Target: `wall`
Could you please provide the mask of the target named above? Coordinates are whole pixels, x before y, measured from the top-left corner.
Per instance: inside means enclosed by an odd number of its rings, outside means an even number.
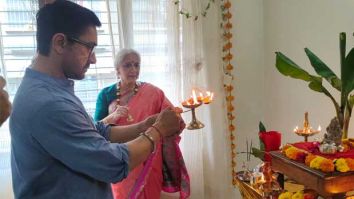
[[[336,115],[332,102],[323,93],[316,93],[309,89],[306,83],[302,81],[283,76],[275,68],[275,51],[281,51],[292,59],[299,65],[313,74],[315,73],[311,66],[303,49],[308,47],[339,75],[339,40],[338,36],[340,32],[347,32],[347,53],[353,45],[354,17],[354,1],[348,0],[334,1],[330,0],[233,0],[234,53],[235,57],[234,64],[236,69],[234,73],[235,77],[236,97],[237,151],[246,151],[245,141],[253,139],[253,144],[259,145],[257,139],[258,123],[261,119],[269,130],[280,130],[283,134],[282,143],[301,141],[304,139],[291,132],[296,125],[302,126],[305,111],[309,112],[310,124],[317,129],[320,124],[323,130],[328,126],[330,119]],[[340,94],[325,82],[325,86],[338,98]],[[237,159],[239,169],[246,156],[239,155]],[[310,140],[322,139],[324,131],[318,135],[310,138]],[[349,136],[354,136],[354,125],[352,121]],[[251,168],[258,162],[254,158],[249,164]],[[241,198],[238,194],[234,198]]]
[[[234,43],[233,53],[235,57],[233,64],[235,67],[234,73],[235,81],[235,93],[236,123],[236,147],[238,152],[246,150],[245,140],[252,141],[254,145],[258,146],[258,125],[259,121],[264,121],[265,96],[264,75],[265,71],[264,60],[264,49],[263,6],[264,2],[260,0],[236,0],[232,1],[233,21],[233,45]],[[243,153],[237,156],[237,167],[239,171],[243,161],[246,161],[246,157]],[[254,158],[253,157],[248,167],[252,168],[259,162]],[[234,198],[241,198],[238,191],[237,192]]]
[[[246,151],[245,140],[249,141],[253,140],[253,144],[258,144],[258,139],[255,139],[258,134],[258,125],[259,121],[264,120],[264,103],[265,99],[264,86],[264,75],[265,71],[264,62],[264,48],[263,43],[264,39],[263,22],[263,1],[255,0],[238,0],[233,3],[233,11],[234,15],[233,20],[234,37],[233,39],[235,60],[232,62],[235,67],[234,73],[235,79],[235,85],[236,90],[235,94],[236,116],[236,127],[237,151]],[[244,155],[240,155],[237,157],[239,169],[241,164],[246,158]]]
[[[269,0],[264,4],[265,36],[265,103],[265,120],[269,128],[280,130],[283,134],[283,143],[299,141],[303,140],[292,132],[295,125],[303,126],[304,112],[308,111],[310,123],[314,128],[321,124],[323,131],[309,140],[322,139],[324,131],[330,121],[335,115],[335,110],[333,105],[329,98],[323,94],[315,92],[309,89],[304,81],[293,79],[282,75],[275,69],[275,51],[280,51],[285,54],[300,66],[307,70],[312,74],[316,74],[309,62],[304,50],[306,46],[320,58],[340,77],[339,52],[339,32],[347,32],[347,53],[353,46],[354,16],[354,1],[350,0],[335,1],[329,0],[299,0],[295,1],[285,0]],[[336,98],[339,99],[339,92],[335,90],[325,81],[325,87],[330,89]],[[352,133],[349,132],[349,136],[353,136],[353,122],[351,128]]]

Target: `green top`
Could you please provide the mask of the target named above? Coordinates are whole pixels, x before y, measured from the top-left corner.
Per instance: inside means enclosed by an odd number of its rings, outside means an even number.
[[[101,90],[98,96],[96,103],[96,108],[94,116],[94,120],[97,121],[99,121],[106,117],[108,114],[108,108],[110,103],[117,98],[116,94],[117,90],[116,83],[115,83]]]

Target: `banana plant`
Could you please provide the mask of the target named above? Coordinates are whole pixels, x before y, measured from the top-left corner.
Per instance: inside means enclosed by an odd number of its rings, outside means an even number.
[[[318,57],[311,51],[307,48],[305,48],[305,52],[310,61],[311,65],[314,69],[317,75],[312,75],[286,56],[280,52],[276,52],[276,67],[281,74],[308,82],[308,85],[311,90],[322,93],[331,99],[334,105],[337,117],[342,129],[342,138],[344,139],[348,137],[348,131],[352,110],[354,103],[354,95],[350,95],[350,93],[354,88],[354,49],[353,47],[347,55],[346,52],[346,34],[343,32],[339,34],[340,63],[340,72],[341,70],[340,78]],[[340,100],[337,101],[335,97],[322,85],[323,79],[325,80],[340,93]]]

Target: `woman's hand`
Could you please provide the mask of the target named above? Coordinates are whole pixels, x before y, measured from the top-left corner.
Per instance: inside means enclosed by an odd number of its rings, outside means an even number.
[[[117,105],[115,110],[110,114],[102,120],[105,124],[115,124],[118,119],[122,117],[126,117],[128,116],[129,108],[126,106],[121,106]]]

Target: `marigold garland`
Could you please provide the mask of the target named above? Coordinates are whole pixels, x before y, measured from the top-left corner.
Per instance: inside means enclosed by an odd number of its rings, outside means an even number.
[[[304,163],[311,168],[315,169],[320,170],[323,172],[332,172],[336,171],[343,172],[354,171],[354,159],[352,158],[340,158],[333,160],[316,155],[314,155],[310,153],[290,145],[286,145],[282,150],[284,155],[290,159],[300,162]]]
[[[233,89],[232,83],[233,79],[232,70],[233,72],[234,67],[231,63],[234,56],[231,52],[233,46],[231,40],[233,36],[231,32],[232,27],[231,18],[232,20],[231,8],[231,4],[230,0],[221,0],[221,6],[222,22],[221,26],[223,29],[223,33],[222,37],[224,42],[222,49],[223,56],[222,56],[224,76],[229,76],[230,82],[224,82],[225,94],[226,105],[227,109],[228,129],[231,148],[231,160],[232,180],[232,184],[237,187],[236,172],[236,154],[235,133],[236,127],[234,123],[235,117],[234,111],[235,109],[233,105],[235,98],[232,93]]]

